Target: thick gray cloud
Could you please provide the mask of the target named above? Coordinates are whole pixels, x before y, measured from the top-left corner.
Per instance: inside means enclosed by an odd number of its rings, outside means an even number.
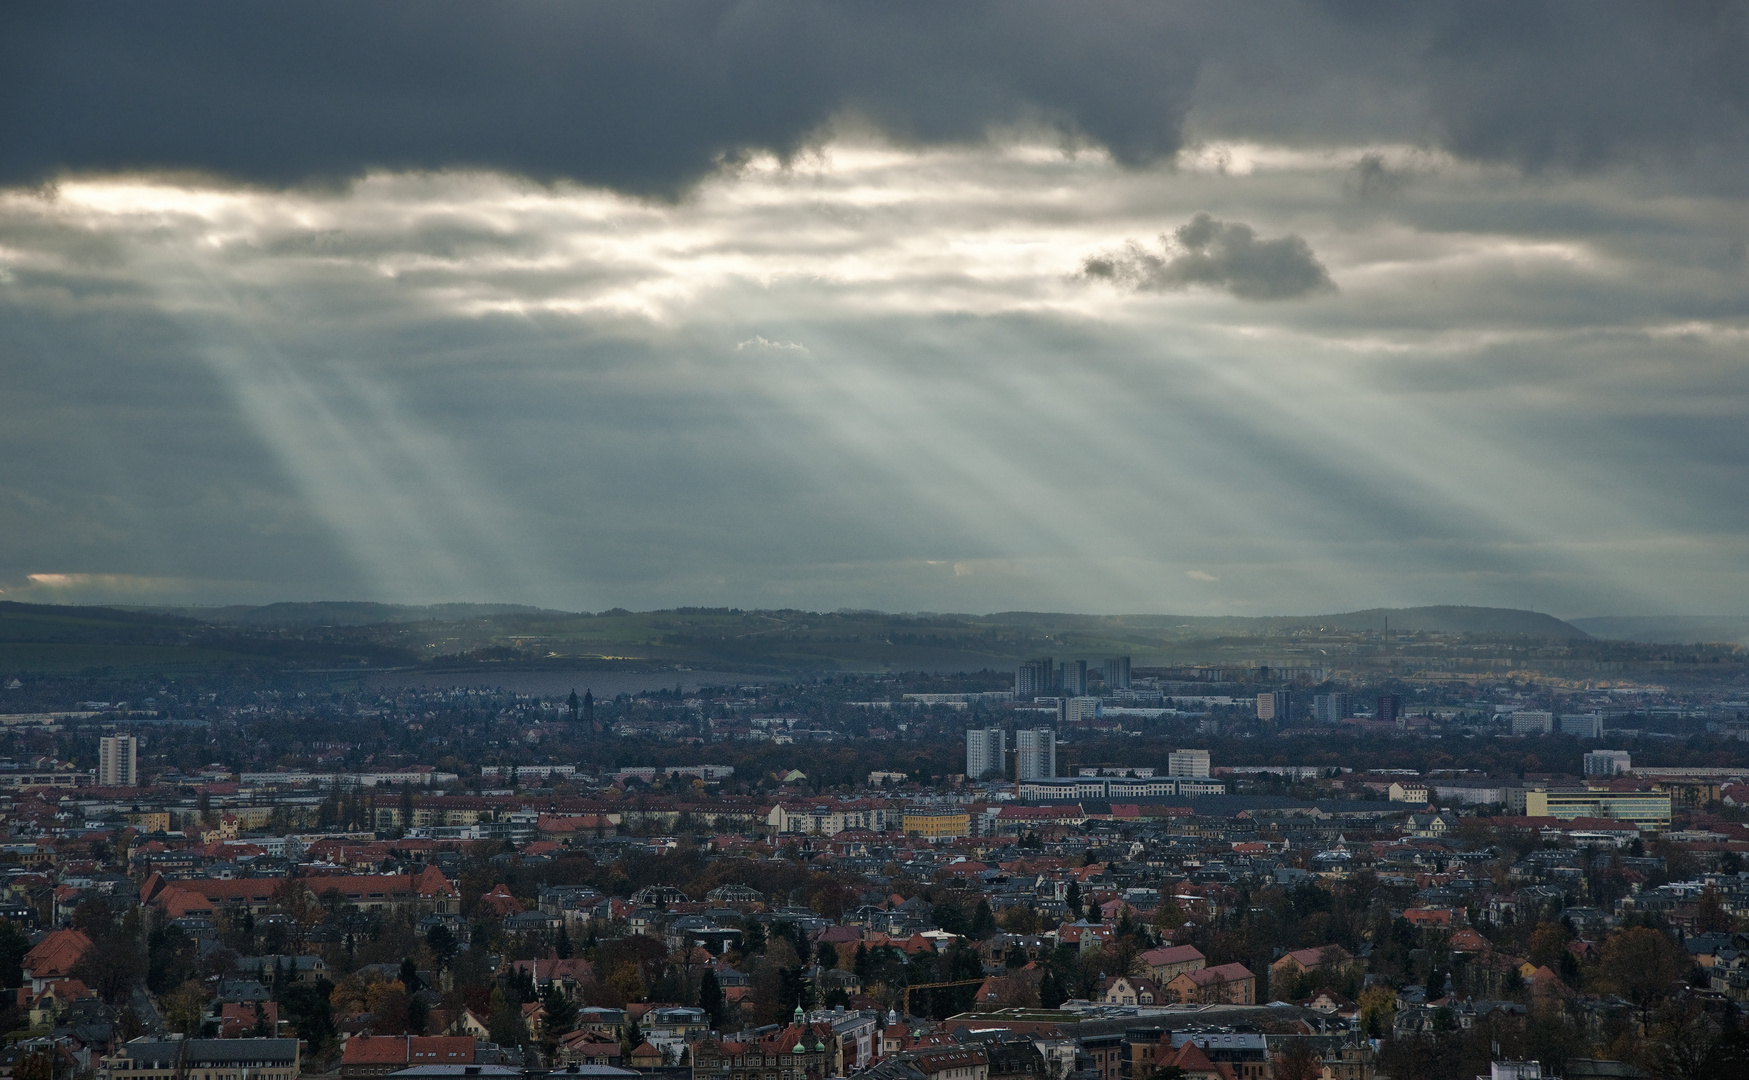
[[[1748,249],[1739,5],[1211,4],[773,4],[725,1],[690,5],[6,5],[0,20],[0,592],[18,599],[209,601],[334,598],[512,601],[591,609],[665,605],[1299,612],[1420,603],[1527,604],[1565,613],[1749,610]],[[1164,247],[1123,246],[1170,225]]]
[[[1090,257],[1083,262],[1082,273],[1090,279],[1108,281],[1140,291],[1174,291],[1202,285],[1217,288],[1247,300],[1283,300],[1334,291],[1336,286],[1307,243],[1297,235],[1259,241],[1250,225],[1220,221],[1200,212],[1168,237],[1160,237],[1166,253],[1156,254],[1131,241],[1122,251]]]
[[[1129,3],[775,3],[768,0],[704,0],[692,3],[483,5],[455,0],[410,4],[312,3],[6,4],[0,31],[0,183],[34,183],[64,170],[195,169],[267,184],[341,180],[370,170],[474,167],[651,192],[673,192],[748,151],[796,152],[837,116],[858,115],[895,137],[927,143],[976,139],[1003,125],[1045,125],[1101,145],[1131,165],[1172,157],[1187,134],[1311,142],[1366,138],[1437,143],[1461,155],[1539,168],[1672,158],[1713,160],[1708,177],[1735,186],[1749,126],[1749,22],[1743,3],[1472,3],[1266,2],[1232,5]]]

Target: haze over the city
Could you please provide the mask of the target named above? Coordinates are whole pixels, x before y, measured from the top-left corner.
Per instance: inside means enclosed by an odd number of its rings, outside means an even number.
[[[260,603],[279,600],[485,601],[587,610],[695,605],[949,611],[1301,613],[1429,604],[1493,605],[1578,616],[1749,612],[1749,478],[1742,435],[1749,381],[1749,84],[1742,5],[966,4],[142,5],[7,10],[0,54],[0,599],[53,603]]]

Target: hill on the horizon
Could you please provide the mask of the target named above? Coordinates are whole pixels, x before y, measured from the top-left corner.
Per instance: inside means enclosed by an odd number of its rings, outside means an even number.
[[[665,620],[719,617],[810,616],[838,621],[889,620],[938,624],[955,622],[1010,625],[1046,630],[1053,627],[1089,630],[1134,629],[1173,638],[1263,634],[1322,627],[1351,631],[1379,631],[1387,627],[1400,631],[1575,639],[1591,636],[1582,628],[1543,613],[1528,610],[1446,605],[1409,608],[1382,608],[1306,616],[1191,616],[1168,614],[1095,615],[1072,613],[1009,611],[983,615],[918,613],[914,614],[859,610],[819,613],[787,609],[718,609],[684,608],[634,612],[573,613],[524,605],[461,603],[407,605],[360,601],[282,602],[259,606],[153,608],[148,610],[197,620],[214,625],[272,627],[364,626],[421,623],[449,623],[506,616],[551,619],[657,618]]]
[[[274,627],[362,626],[410,623],[455,622],[476,618],[513,614],[540,614],[545,610],[528,605],[508,604],[447,603],[428,605],[409,605],[362,601],[323,601],[319,602],[279,602],[261,606],[235,605],[207,608],[201,607],[147,608],[143,610],[188,618],[215,625]]]
[[[684,608],[650,612],[565,613],[520,605],[452,604],[417,606],[356,601],[156,610],[0,604],[0,672],[241,664],[307,670],[351,665],[470,668],[491,664],[627,667],[670,666],[746,671],[1010,670],[1021,660],[1046,654],[1061,659],[1131,656],[1137,666],[1170,666],[1212,660],[1262,665],[1279,664],[1292,652],[1287,636],[1304,631],[1394,631],[1473,635],[1477,637],[1578,641],[1585,631],[1540,612],[1456,606],[1367,610],[1326,615],[1271,617],[1083,614],[1012,612],[989,615]]]
[[[1737,616],[1605,616],[1568,620],[1599,639],[1661,644],[1728,643],[1749,644],[1749,617]]]
[[[983,617],[990,620],[1037,626],[1114,623],[1176,637],[1250,635],[1319,628],[1353,631],[1383,631],[1387,624],[1396,631],[1572,639],[1590,637],[1583,629],[1550,615],[1528,610],[1445,605],[1408,608],[1377,608],[1342,613],[1302,616],[1202,616],[1152,615],[1086,616],[1028,612],[1002,612]]]

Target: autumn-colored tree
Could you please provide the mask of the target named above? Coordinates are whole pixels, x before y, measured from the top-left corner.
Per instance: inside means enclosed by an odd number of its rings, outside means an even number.
[[[1163,898],[1153,917],[1152,924],[1159,929],[1174,930],[1186,923],[1187,918],[1183,910],[1173,898]]]
[[[1042,930],[1042,922],[1036,910],[1023,904],[1010,907],[1003,912],[998,921],[1005,931],[1012,934],[1027,935],[1036,935]]]
[[[1302,1044],[1296,1044],[1286,1053],[1276,1058],[1274,1072],[1275,1080],[1318,1080],[1321,1074],[1322,1068],[1320,1061],[1310,1048]]]
[[[1531,933],[1528,954],[1529,963],[1539,966],[1546,966],[1553,970],[1559,970],[1560,959],[1564,952],[1568,938],[1565,928],[1559,923],[1544,921],[1538,923]]]
[[[208,999],[205,989],[199,981],[191,979],[185,982],[165,998],[164,1019],[171,1030],[187,1035],[198,1034],[205,1015]]]
[[[1633,927],[1616,932],[1606,941],[1602,953],[1600,968],[1603,979],[1613,991],[1636,1006],[1641,1013],[1641,1032],[1645,1031],[1652,1012],[1666,997],[1681,977],[1675,946],[1664,933],[1645,927]]]
[[[1391,1028],[1396,999],[1395,992],[1384,986],[1376,985],[1364,991],[1359,1000],[1361,1025],[1364,1032],[1370,1037],[1378,1037],[1388,1034]]]
[[[608,975],[607,983],[613,994],[620,1002],[619,1007],[644,1000],[647,990],[643,977],[636,966],[631,964],[623,964]]]
[[[371,985],[367,994],[367,1006],[373,1017],[373,1035],[423,1034],[411,1031],[410,1016],[410,1000],[405,985],[397,980],[390,982],[378,982]]]
[[[1726,932],[1732,928],[1732,915],[1726,910],[1719,890],[1712,886],[1706,886],[1697,899],[1696,927],[1700,932]]]
[[[25,1056],[14,1068],[12,1074],[15,1080],[53,1080],[53,1061],[47,1053],[38,1051]]]

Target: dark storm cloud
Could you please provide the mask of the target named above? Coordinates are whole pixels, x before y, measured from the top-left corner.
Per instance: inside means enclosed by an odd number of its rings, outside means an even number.
[[[1168,252],[1158,255],[1131,241],[1123,251],[1087,258],[1081,272],[1089,279],[1110,281],[1140,291],[1177,291],[1200,285],[1224,290],[1239,298],[1251,300],[1291,299],[1335,290],[1335,285],[1306,242],[1297,235],[1259,241],[1250,225],[1218,221],[1200,212],[1174,232],[1171,242],[1161,236]]]
[[[1463,154],[1533,166],[1598,164],[1627,156],[1739,150],[1749,98],[1749,23],[1744,3],[1414,5],[1271,3],[1241,5],[740,2],[482,5],[438,3],[8,5],[0,22],[0,184],[28,184],[65,169],[192,168],[270,184],[344,180],[369,169],[481,167],[650,192],[674,192],[724,160],[752,151],[794,152],[837,115],[858,114],[899,138],[930,142],[975,139],[997,125],[1038,122],[1103,145],[1128,164],[1169,157],[1181,147],[1187,116],[1206,117],[1212,135],[1434,139]]]
[[[1345,183],[1345,190],[1354,197],[1364,201],[1387,199],[1400,193],[1408,178],[1406,172],[1388,167],[1382,154],[1370,153],[1362,156],[1350,170]]]
[[[59,168],[193,167],[269,184],[351,176],[370,168],[482,167],[645,190],[672,190],[712,168],[718,160],[752,150],[794,151],[837,113],[857,112],[899,137],[931,141],[976,138],[991,124],[1046,121],[1098,141],[1129,162],[1174,154],[1195,70],[1193,48],[1156,49],[1174,19],[1139,5],[1117,8],[1109,21],[1053,5],[783,4],[719,1],[702,3],[483,5],[471,3],[238,5],[197,3],[10,10],[0,66],[0,143],[8,146],[1,182],[28,182]]]

